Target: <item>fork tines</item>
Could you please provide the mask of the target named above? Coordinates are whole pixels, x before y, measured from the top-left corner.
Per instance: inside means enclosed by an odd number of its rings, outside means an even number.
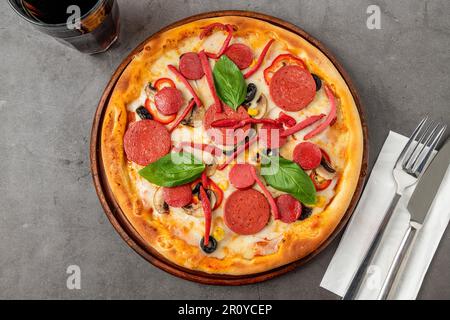
[[[404,153],[404,157],[400,157],[399,160],[402,158],[402,166],[403,170],[416,177],[418,177],[425,169],[434,150],[439,142],[445,131],[447,126],[437,121],[430,120],[426,116],[416,128],[410,138],[402,153]]]

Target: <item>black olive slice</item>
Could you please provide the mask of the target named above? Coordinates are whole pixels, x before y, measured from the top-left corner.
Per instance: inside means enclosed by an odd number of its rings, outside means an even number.
[[[321,163],[322,167],[327,171],[331,173],[335,173],[336,171],[332,166],[327,160],[326,158],[322,156]]]
[[[213,236],[209,236],[209,242],[207,246],[205,246],[204,241],[204,236],[200,241],[200,246],[203,251],[208,254],[209,254],[213,252],[217,249],[217,241]]]
[[[194,187],[192,191],[192,194],[199,196],[200,190],[201,185],[202,187],[202,183],[200,182],[198,183],[194,186]]]
[[[137,115],[143,120],[152,120],[153,118],[151,114],[149,112],[144,106],[141,106],[136,109],[136,111]]]
[[[301,221],[306,219],[310,217],[312,213],[313,209],[309,207],[305,206],[302,203],[302,212],[299,218],[300,221],[301,219]]]
[[[312,76],[315,82],[316,86],[316,91],[319,91],[320,90],[322,86],[322,82],[320,78],[320,77],[315,74],[312,74]]]
[[[251,83],[247,85],[247,92],[246,97],[243,103],[244,104],[249,104],[254,98],[256,94],[257,90],[257,88],[255,84]]]

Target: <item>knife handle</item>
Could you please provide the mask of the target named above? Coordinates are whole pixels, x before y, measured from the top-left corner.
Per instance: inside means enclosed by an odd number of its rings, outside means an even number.
[[[384,217],[372,241],[371,245],[365,255],[359,267],[354,276],[346,293],[343,298],[343,300],[354,300],[356,297],[365,278],[367,270],[376,253],[380,243],[383,237],[384,232],[397,205],[401,197],[401,194],[396,193],[389,206],[389,208]]]
[[[420,227],[411,222],[405,234],[399,247],[385,279],[380,292],[377,298],[379,300],[386,300],[388,297],[394,283],[399,270],[411,246],[415,239],[417,232]]]

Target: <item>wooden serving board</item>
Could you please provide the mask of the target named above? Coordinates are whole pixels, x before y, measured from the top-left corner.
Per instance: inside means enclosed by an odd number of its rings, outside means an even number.
[[[222,285],[239,285],[250,284],[268,280],[288,272],[309,261],[331,243],[336,236],[344,227],[352,214],[361,195],[367,174],[368,158],[368,148],[367,127],[365,117],[358,94],[347,73],[332,54],[322,43],[295,25],[274,17],[259,13],[247,11],[236,11],[220,11],[198,14],[174,23],[164,28],[152,35],[133,50],[122,62],[114,73],[105,89],[98,105],[94,119],[91,133],[90,152],[91,170],[96,191],[102,206],[108,218],[116,230],[129,246],[148,261],[157,267],[171,274],[181,278],[205,284]],[[324,53],[333,63],[346,82],[352,94],[359,112],[363,129],[364,143],[363,161],[358,184],[349,208],[332,234],[322,245],[309,255],[299,260],[272,270],[261,273],[241,276],[219,275],[214,275],[187,269],[174,264],[163,257],[147,244],[143,240],[128,221],[117,203],[107,182],[103,166],[100,143],[101,130],[104,114],[111,94],[117,81],[134,56],[141,51],[150,39],[169,29],[200,19],[217,17],[222,16],[240,16],[258,19],[268,22],[292,32],[304,38]]]

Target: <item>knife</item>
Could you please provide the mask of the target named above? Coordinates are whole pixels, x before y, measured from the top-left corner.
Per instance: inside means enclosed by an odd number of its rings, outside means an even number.
[[[388,297],[401,265],[411,246],[415,239],[415,236],[422,226],[448,168],[450,163],[450,137],[434,158],[420,179],[408,203],[407,208],[410,214],[410,225],[395,256],[394,261],[390,268],[378,297],[379,300],[384,300]]]

